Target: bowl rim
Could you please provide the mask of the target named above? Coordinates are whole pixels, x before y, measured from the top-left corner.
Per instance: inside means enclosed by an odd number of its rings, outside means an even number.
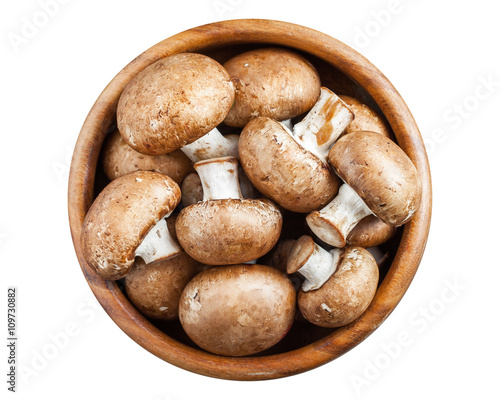
[[[240,19],[211,23],[184,31],[162,41],[142,53],[121,70],[106,87],[96,101],[85,120],[77,140],[70,169],[68,192],[68,208],[71,234],[78,260],[88,284],[105,311],[124,332],[145,349],[169,363],[189,371],[208,376],[236,380],[258,380],[279,378],[305,372],[335,359],[355,347],[379,327],[397,305],[407,290],[417,270],[425,248],[430,226],[432,199],[430,170],[425,147],[416,123],[405,102],[387,78],[361,54],[334,38],[310,28],[286,22],[261,19]],[[372,98],[386,117],[400,146],[415,164],[422,180],[422,198],[420,208],[410,222],[405,225],[399,246],[392,264],[368,309],[357,320],[306,346],[280,354],[255,357],[228,357],[215,355],[186,345],[171,338],[153,325],[132,306],[114,281],[105,281],[85,262],[80,242],[80,235],[85,215],[93,200],[95,172],[102,143],[114,119],[119,96],[130,79],[147,66],[172,53],[202,51],[215,46],[255,43],[285,46],[311,54],[326,61],[359,84]]]

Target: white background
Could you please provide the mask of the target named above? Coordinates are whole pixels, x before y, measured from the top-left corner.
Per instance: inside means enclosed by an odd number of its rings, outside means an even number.
[[[435,399],[500,398],[498,387],[500,262],[495,254],[498,247],[498,176],[500,88],[500,26],[495,1],[411,0],[318,1],[222,0],[175,1],[157,0],[128,1],[66,0],[46,18],[40,0],[3,1],[0,10],[2,37],[0,44],[1,116],[0,170],[2,175],[0,233],[2,303],[0,317],[2,382],[7,381],[6,324],[7,285],[18,287],[18,360],[23,366],[23,373],[18,372],[17,398],[85,399],[92,398],[151,399],[256,399],[273,398],[302,399],[333,398]],[[264,382],[231,382],[204,377],[176,368],[153,356],[127,337],[95,302],[74,255],[67,218],[67,178],[72,149],[86,115],[103,88],[120,69],[148,47],[182,30],[218,20],[250,17],[277,19],[305,25],[337,38],[360,51],[386,74],[402,95],[416,119],[428,147],[434,186],[433,220],[426,252],[417,274],[405,297],[387,321],[359,346],[337,360],[315,370],[294,377]],[[23,26],[34,20],[40,27],[33,33],[23,36]],[[2,383],[3,398],[8,384]]]

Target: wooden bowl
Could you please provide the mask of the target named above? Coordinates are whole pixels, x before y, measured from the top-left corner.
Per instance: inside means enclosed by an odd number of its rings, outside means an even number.
[[[92,108],[82,128],[74,151],[69,180],[69,219],[74,246],[83,272],[93,292],[107,313],[123,331],[144,348],[167,362],[190,371],[213,377],[238,380],[257,380],[277,378],[300,373],[322,365],[344,354],[367,337],[385,320],[404,295],[417,269],[424,250],[429,231],[431,212],[431,183],[428,161],[424,145],[415,121],[402,98],[383,74],[360,54],[337,40],[314,30],[288,23],[268,20],[233,20],[204,25],[178,34],[159,43],[137,57],[120,72],[103,91]],[[104,137],[114,128],[117,103],[120,95],[131,78],[153,62],[168,55],[183,52],[197,52],[209,55],[221,62],[242,51],[262,46],[282,46],[296,50],[311,60],[318,69],[324,85],[337,92],[351,95],[367,102],[384,114],[398,142],[417,167],[423,181],[423,198],[419,211],[392,242],[389,267],[383,275],[374,300],[362,316],[347,326],[335,329],[320,329],[299,320],[283,341],[265,353],[250,357],[228,357],[213,355],[198,348],[183,334],[177,323],[155,325],[140,314],[129,302],[117,282],[104,280],[84,261],[80,240],[83,220],[95,196],[106,183],[99,165],[99,157]]]

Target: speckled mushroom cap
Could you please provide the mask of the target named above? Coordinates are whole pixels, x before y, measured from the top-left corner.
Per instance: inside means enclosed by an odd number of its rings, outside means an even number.
[[[368,308],[376,292],[379,276],[378,266],[372,255],[362,247],[354,246],[348,246],[343,249],[337,270],[333,274],[319,289],[306,292],[300,290],[298,296],[298,307],[303,316],[310,322],[316,325],[333,328],[345,325],[355,320]]]
[[[114,130],[107,138],[102,151],[103,157],[102,161],[104,171],[109,180],[113,180],[125,174],[139,170],[145,170],[159,172],[169,176],[179,185],[188,174],[194,172],[191,161],[182,151],[177,150],[167,154],[159,156],[151,156],[140,153],[131,148],[123,139],[118,130]]]
[[[295,290],[291,282],[283,273],[271,267],[256,264],[254,265],[236,265],[211,268],[200,273],[191,280],[185,288],[180,299],[179,316],[182,326],[191,339],[202,348],[213,353],[228,356],[243,356],[257,353],[270,347],[276,343],[287,333],[293,322],[296,306],[296,297]]]
[[[280,211],[271,201],[264,199],[219,199],[199,202],[183,209],[178,216],[176,223],[176,231],[179,242],[183,249],[192,257],[202,263],[210,265],[218,265],[235,264],[252,261],[266,254],[276,243],[281,232],[282,218]]]
[[[214,60],[204,55],[193,53],[181,53],[168,56],[150,65],[133,78],[125,88],[119,100],[117,111],[118,128],[125,141],[135,150],[148,155],[162,155],[173,151],[196,140],[211,130],[224,120],[234,101],[234,86],[226,70]]]
[[[399,226],[407,222],[414,214],[420,205],[421,193],[421,182],[417,170],[409,158],[402,149],[389,139],[378,133],[366,131],[359,131],[344,136],[338,140],[330,150],[329,155],[329,161],[338,176],[357,193],[376,216],[386,223],[395,226]]]
[[[390,128],[384,119],[380,115],[367,105],[352,97],[344,95],[338,95],[347,105],[354,115],[354,119],[343,132],[343,135],[359,131],[370,131],[379,133],[389,138],[393,136]]]
[[[85,218],[82,230],[82,246],[85,259],[96,271],[106,279],[116,280],[122,278],[128,273],[134,262],[135,252],[147,234],[159,220],[172,212],[180,201],[180,190],[178,185],[169,177],[159,173],[148,171],[138,171],[123,176],[114,180],[103,189],[91,206]]]
[[[239,145],[240,162],[246,174],[257,190],[287,210],[304,213],[318,209],[329,203],[337,194],[340,182],[336,175],[317,157],[302,147],[285,129],[283,125],[267,117],[261,117],[252,120],[246,125],[241,134]]]
[[[235,103],[224,121],[229,126],[244,127],[253,117],[266,116],[280,121],[292,118],[309,110],[314,105],[320,94],[320,78],[315,68],[304,57],[287,49],[275,48],[265,48],[250,51],[240,54],[227,61],[224,65],[235,84],[236,90]]]
[[[183,252],[172,258],[151,263],[146,265],[142,259],[138,258],[130,271],[125,278],[124,282],[127,295],[134,306],[144,315],[149,318],[160,320],[172,320],[178,318],[178,307],[181,294],[184,288],[187,284],[201,269],[201,264],[196,261]]]

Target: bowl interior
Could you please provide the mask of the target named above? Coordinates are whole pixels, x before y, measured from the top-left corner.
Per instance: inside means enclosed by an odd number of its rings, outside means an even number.
[[[343,94],[355,97],[367,104],[381,113],[379,107],[361,86],[337,69],[323,60],[303,51],[297,51],[315,66],[321,78],[322,85],[327,87],[337,94]],[[321,328],[302,319],[293,324],[290,332],[279,343],[267,350],[253,357],[257,357],[265,355],[278,354],[303,347],[323,338],[333,332],[335,328]],[[246,43],[234,45],[211,47],[207,49],[198,49],[199,53],[207,55],[222,64],[235,55],[254,49],[269,46],[258,43]],[[164,321],[150,320],[151,323],[163,332],[178,341],[187,345],[201,350],[185,333],[178,320],[172,321]],[[389,266],[394,258],[401,236],[399,227],[398,233],[389,241],[380,246],[381,251],[384,255],[384,261],[380,268],[380,282],[382,282]],[[291,229],[283,229],[281,239],[291,238],[297,239],[304,234],[308,234],[305,222],[305,214],[288,213],[286,220],[293,220]],[[94,197],[110,182],[103,173],[102,162],[102,157],[99,157],[96,173],[96,179],[99,183],[94,192]],[[230,127],[222,124],[217,128],[224,133],[239,133],[242,129]],[[126,295],[122,282],[117,284],[121,291]],[[116,127],[116,120],[111,127],[111,131]]]
[[[430,178],[425,150],[416,125],[404,102],[383,75],[358,53],[332,38],[309,29],[276,21],[256,20],[238,20],[212,24],[187,31],[166,40],[148,50],[124,68],[103,92],[89,114],[80,134],[75,151],[70,175],[69,196],[70,224],[74,243],[81,267],[90,286],[107,313],[133,339],[152,353],[173,364],[197,373],[229,379],[270,379],[298,373],[316,367],[341,355],[367,337],[390,313],[402,297],[415,273],[425,246],[430,220]],[[128,302],[120,282],[103,281],[83,259],[80,244],[80,232],[85,214],[96,195],[109,183],[102,170],[100,152],[104,137],[116,127],[116,103],[126,83],[146,66],[166,55],[183,51],[194,51],[205,54],[223,63],[234,55],[250,49],[267,46],[287,47],[302,54],[317,68],[323,84],[338,94],[350,95],[366,103],[386,117],[400,146],[407,152],[421,174],[424,185],[424,200],[415,218],[403,228],[399,228],[396,236],[380,248],[385,255],[376,297],[365,314],[346,327],[335,329],[320,328],[304,321],[297,321],[287,336],[275,346],[256,356],[237,358],[216,356],[199,349],[185,334],[178,321],[160,322],[147,320]],[[297,238],[303,233],[299,230],[287,229],[287,236]],[[227,36],[228,31],[234,32],[231,38]],[[223,132],[232,129],[221,126]]]

